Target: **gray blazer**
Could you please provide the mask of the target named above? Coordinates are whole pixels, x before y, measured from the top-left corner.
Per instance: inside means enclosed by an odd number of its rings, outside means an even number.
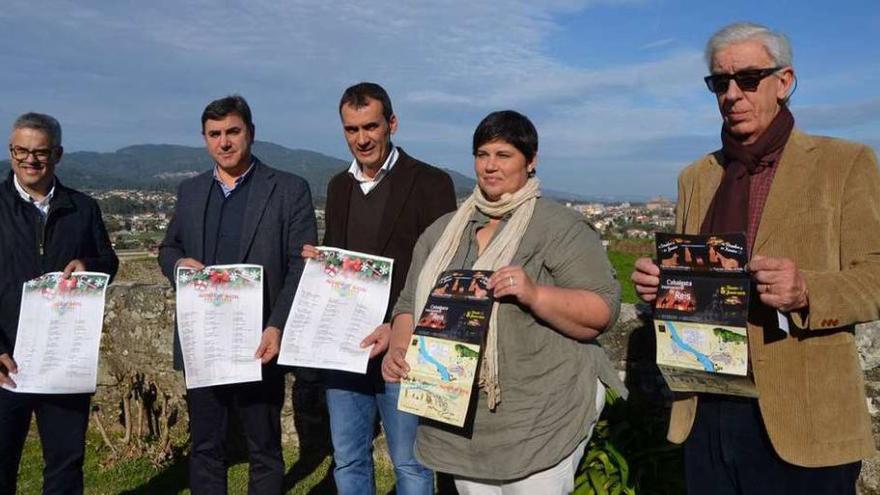
[[[264,284],[263,325],[283,329],[304,267],[304,262],[300,255],[302,244],[317,244],[316,221],[309,186],[302,177],[271,168],[256,158],[246,208],[238,262],[262,265],[264,272]],[[202,261],[204,254],[204,218],[213,179],[213,170],[209,170],[181,183],[178,189],[175,211],[159,250],[158,262],[164,274],[175,287],[175,265],[180,258],[189,257]],[[174,363],[176,369],[182,369],[182,360],[177,333],[175,328]]]

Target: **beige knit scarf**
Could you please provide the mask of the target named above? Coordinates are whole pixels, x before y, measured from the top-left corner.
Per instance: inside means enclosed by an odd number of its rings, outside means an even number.
[[[505,193],[498,201],[492,202],[487,200],[477,185],[472,194],[458,209],[429,255],[419,275],[416,291],[416,317],[421,314],[431,291],[439,276],[448,266],[456,252],[465,229],[474,212],[478,210],[490,217],[498,218],[513,212],[506,226],[493,237],[473,266],[474,270],[495,270],[510,264],[531,219],[536,201],[540,194],[540,181],[536,178],[530,178],[525,185],[514,193]],[[480,372],[479,386],[488,396],[489,409],[494,410],[501,399],[501,390],[498,365],[497,336],[497,318],[499,302],[495,301],[493,305]]]

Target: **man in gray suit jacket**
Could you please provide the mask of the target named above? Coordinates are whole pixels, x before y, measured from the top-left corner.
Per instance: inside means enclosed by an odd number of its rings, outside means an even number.
[[[227,493],[225,440],[230,409],[235,409],[247,440],[250,463],[249,493],[282,493],[284,469],[281,447],[280,413],[284,398],[283,374],[273,362],[279,352],[281,336],[303,268],[298,246],[315,242],[317,236],[314,210],[308,185],[301,177],[272,169],[250,154],[255,132],[250,110],[243,97],[235,95],[212,101],[202,114],[202,130],[208,152],[215,162],[215,168],[181,183],[174,215],[160,248],[159,265],[174,286],[176,268],[182,266],[200,269],[207,265],[245,263],[262,265],[264,275],[263,334],[255,355],[264,364],[262,381],[191,389],[187,393],[192,444],[190,466],[190,483],[193,494]],[[179,369],[182,363],[178,337],[175,332],[175,367]]]

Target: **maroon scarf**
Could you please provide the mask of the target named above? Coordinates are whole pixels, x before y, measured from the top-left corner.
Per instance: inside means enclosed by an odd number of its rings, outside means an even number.
[[[724,160],[724,174],[699,231],[704,234],[712,233],[747,232],[748,226],[750,178],[764,168],[773,166],[778,160],[794,126],[794,119],[787,107],[782,106],[765,132],[752,145],[743,145],[724,125],[721,135]]]

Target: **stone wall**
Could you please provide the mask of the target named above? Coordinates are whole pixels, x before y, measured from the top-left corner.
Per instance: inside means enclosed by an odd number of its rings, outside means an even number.
[[[174,294],[168,285],[118,284],[109,287],[98,387],[94,402],[98,407],[95,413],[109,440],[120,448],[134,448],[139,443],[150,446],[146,451],[158,460],[186,441],[186,425],[185,388],[181,374],[172,370],[172,350]],[[643,394],[659,402],[668,401],[669,395],[653,364],[654,356],[653,329],[638,306],[624,305],[617,326],[601,338],[603,344],[635,393]],[[874,422],[875,438],[880,438],[880,326],[873,323],[858,326],[856,334],[862,365],[866,373],[868,403]],[[320,430],[326,424],[314,406],[320,398],[302,376],[295,398],[298,405],[298,424],[309,424],[308,431]],[[860,488],[862,494],[880,494],[880,457],[864,463]],[[289,387],[283,415],[284,441],[291,444],[299,441],[295,432]],[[303,439],[316,444],[326,444],[323,430],[317,438]],[[93,421],[92,428],[100,427]]]
[[[618,367],[626,376],[626,381],[631,393],[643,394],[656,401],[668,401],[671,397],[654,365],[655,351],[654,333],[647,306],[623,304],[619,321],[613,330],[600,337],[603,345]],[[865,372],[868,409],[872,416],[875,441],[880,447],[880,374],[880,321],[856,326],[856,340],[862,367]],[[866,495],[880,494],[880,457],[863,462],[862,474],[859,484],[859,493]]]
[[[167,434],[172,441],[185,442],[187,419],[185,400],[185,385],[182,373],[173,370],[172,348],[174,327],[175,294],[167,284],[150,285],[134,283],[116,283],[108,290],[98,378],[98,389],[93,402],[96,406],[99,419],[112,441],[121,435],[125,438],[127,415],[131,421],[131,435],[136,437],[139,430],[144,440],[157,440],[164,432],[161,420],[167,420]],[[289,375],[283,422],[284,441],[296,443],[298,439],[293,425],[290,392],[293,378]],[[298,389],[297,398],[307,402],[304,409],[316,402],[315,392]]]

